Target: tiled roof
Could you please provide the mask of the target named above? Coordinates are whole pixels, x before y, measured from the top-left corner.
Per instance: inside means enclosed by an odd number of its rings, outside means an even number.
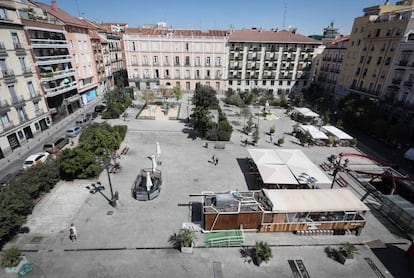
[[[231,33],[229,37],[229,42],[266,42],[273,43],[277,42],[290,43],[304,43],[321,44],[321,42],[312,38],[284,30],[278,31],[260,30],[255,29],[251,30],[236,30]]]
[[[171,29],[172,30],[153,28],[126,28],[125,33],[128,34],[135,34],[153,36],[158,36],[165,35],[171,32],[172,36],[191,37],[226,37],[229,31],[223,30],[201,30]]]
[[[77,18],[72,16],[64,11],[60,9],[57,6],[57,9],[52,9],[52,7],[48,5],[39,2],[31,1],[30,2],[39,7],[46,10],[48,13],[54,16],[63,22],[68,25],[76,26],[84,28],[88,28],[88,27],[84,22]]]

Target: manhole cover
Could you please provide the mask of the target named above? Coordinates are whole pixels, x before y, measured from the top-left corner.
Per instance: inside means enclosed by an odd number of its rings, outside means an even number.
[[[113,215],[114,211],[109,211],[108,210],[107,215]]]

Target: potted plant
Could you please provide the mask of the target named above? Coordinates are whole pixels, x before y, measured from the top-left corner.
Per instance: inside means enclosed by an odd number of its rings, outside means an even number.
[[[2,258],[1,263],[0,262],[1,267],[5,267],[6,272],[9,273],[17,273],[23,264],[27,263],[27,261],[24,256],[21,255],[21,251],[16,247],[14,246],[12,247],[4,250],[2,254]]]
[[[179,233],[174,233],[174,234],[170,236],[169,240],[168,240],[171,245],[172,243],[173,248],[179,250],[183,253],[192,253],[193,251],[194,241],[197,237],[194,231],[187,229],[182,228],[177,232]]]
[[[277,142],[278,145],[281,146],[284,144],[284,137],[280,137]]]
[[[338,251],[338,257],[339,261],[343,264],[349,264],[355,261],[354,255],[359,254],[357,248],[352,244],[348,242],[345,243],[342,243],[341,246]]]
[[[262,262],[268,262],[272,257],[272,252],[269,246],[266,242],[260,241],[261,242],[256,242],[254,247],[251,248],[243,247],[239,250],[241,255],[248,263],[253,262],[256,266],[260,266]]]

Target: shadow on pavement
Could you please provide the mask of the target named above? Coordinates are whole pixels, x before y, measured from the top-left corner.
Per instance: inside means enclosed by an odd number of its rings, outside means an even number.
[[[260,190],[261,188],[262,187],[258,184],[257,179],[255,174],[251,173],[250,167],[247,158],[237,158],[237,161],[240,168],[244,176],[248,189],[249,190]]]
[[[394,245],[390,244],[386,244],[386,248],[379,248],[371,249],[373,252],[381,262],[388,270],[394,277],[404,278],[408,278],[413,277],[414,269],[413,265],[410,266],[410,259],[414,259],[405,256],[405,250],[402,249]]]

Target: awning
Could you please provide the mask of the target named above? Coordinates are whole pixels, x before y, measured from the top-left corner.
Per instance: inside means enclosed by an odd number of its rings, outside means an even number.
[[[273,149],[248,149],[248,151],[250,155],[254,161],[256,165],[259,164],[284,164],[283,162]]]
[[[299,128],[303,130],[304,132],[308,132],[312,138],[312,139],[316,139],[318,140],[322,139],[323,140],[327,140],[328,138],[328,136],[324,133],[321,131],[316,127],[312,125],[299,125]]]
[[[341,130],[333,126],[327,125],[326,126],[322,126],[321,129],[322,129],[338,138],[338,139],[343,140],[351,140],[354,138]]]
[[[314,112],[308,108],[304,107],[295,107],[294,110],[294,112],[296,112],[300,114],[304,117],[311,117],[316,118],[314,117],[319,117],[319,114],[318,114]]]
[[[268,184],[293,184],[297,185],[299,183],[298,182],[290,171],[288,167],[286,165],[268,164],[257,164],[257,167],[263,181],[263,183]]]
[[[272,212],[310,212],[347,211],[351,212],[356,211],[369,211],[369,208],[355,196],[352,192],[347,189],[316,189],[318,190],[300,189],[291,190],[285,189],[279,189],[273,190],[267,189],[263,189],[263,191],[266,196],[272,203]]]

